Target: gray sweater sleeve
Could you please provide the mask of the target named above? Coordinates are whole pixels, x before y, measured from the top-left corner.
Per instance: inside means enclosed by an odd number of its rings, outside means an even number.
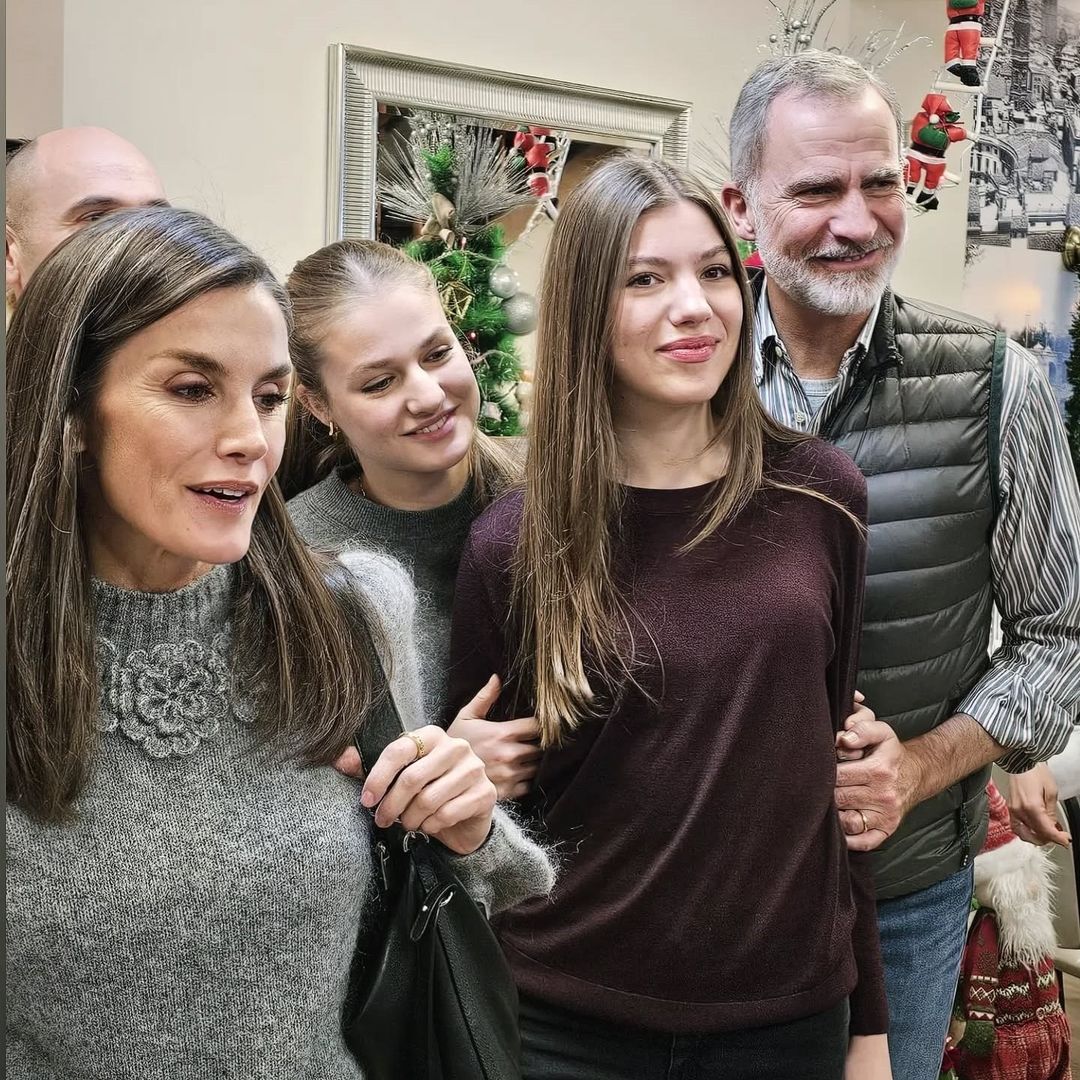
[[[402,722],[408,730],[436,723],[438,719],[423,716],[418,660],[413,629],[415,596],[411,581],[399,563],[391,557],[366,551],[340,554],[339,561],[345,566],[379,618],[389,654],[381,656]],[[495,809],[491,834],[478,850],[466,856],[453,856],[454,868],[469,892],[493,915],[532,896],[549,894],[554,885],[555,873],[550,853],[524,830],[501,805]]]

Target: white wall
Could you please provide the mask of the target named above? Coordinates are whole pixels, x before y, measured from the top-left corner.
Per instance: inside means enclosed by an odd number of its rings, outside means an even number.
[[[6,21],[6,129],[8,137],[32,137],[61,126],[63,119],[63,0],[7,0],[5,9]]]
[[[726,110],[759,41],[766,37],[771,23],[768,6],[696,0],[628,5],[625,0],[547,0],[542,4],[517,0],[470,0],[454,7],[443,0],[411,0],[407,5],[371,0],[188,0],[184,3],[98,0],[67,3],[64,109],[66,123],[94,121],[120,126],[159,164],[174,199],[195,206],[221,219],[283,269],[320,244],[323,238],[327,45],[342,41],[392,51],[694,101],[699,116]],[[720,11],[740,11],[738,33],[733,35]]]
[[[327,45],[340,41],[392,51],[691,101],[694,109],[693,137],[715,128],[714,116],[727,117],[742,79],[763,54],[760,47],[773,27],[773,11],[763,0],[544,0],[471,0],[453,7],[440,0],[412,0],[407,4],[355,0],[67,0],[64,26],[63,123],[96,123],[116,128],[143,148],[158,165],[173,201],[209,212],[266,255],[279,272],[321,244],[323,238],[326,137]],[[933,34],[935,46],[906,54],[884,71],[898,86],[903,102],[920,103],[938,56],[942,17],[941,0],[840,0],[828,15],[832,41],[843,45],[875,26],[907,24],[906,35]],[[947,210],[913,221],[912,242],[899,274],[899,285],[911,293],[937,294],[962,265],[962,194],[950,193]],[[8,54],[16,47],[9,32]]]
[[[967,171],[970,144],[965,143],[949,151],[948,170],[962,177],[960,186],[943,191],[938,211],[909,215],[908,249],[894,279],[898,293],[921,297],[949,307],[962,308],[964,253],[966,241]],[[926,93],[931,92],[943,61],[944,4],[937,0],[857,0],[852,4],[850,35],[861,44],[876,28],[903,28],[900,44],[925,36],[931,41],[912,45],[879,70],[880,75],[897,89],[905,121],[905,134]],[[970,113],[971,94],[949,93],[951,103],[966,117]]]

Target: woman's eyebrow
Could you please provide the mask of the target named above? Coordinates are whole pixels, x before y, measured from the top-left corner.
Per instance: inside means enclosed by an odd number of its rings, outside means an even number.
[[[631,269],[637,266],[650,266],[665,267],[669,265],[669,261],[661,257],[645,255],[636,255],[630,258],[628,265]],[[697,256],[697,262],[703,262],[721,255],[730,255],[727,244],[720,243]]]
[[[219,360],[205,353],[184,349],[166,349],[159,353],[155,357],[177,360],[192,367],[210,377],[225,378],[228,374],[228,370]],[[260,375],[260,381],[271,381],[290,375],[293,369],[291,363],[282,363]]]
[[[393,357],[381,358],[361,361],[353,367],[353,373],[362,373],[368,370],[380,368],[390,365],[395,361]],[[438,328],[428,335],[417,347],[417,352],[423,352],[444,338],[446,332],[443,328]]]

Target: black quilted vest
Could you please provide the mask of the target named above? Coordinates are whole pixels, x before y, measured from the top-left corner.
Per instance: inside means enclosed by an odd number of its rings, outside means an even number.
[[[850,388],[821,435],[849,454],[867,479],[870,527],[868,573],[858,685],[870,706],[906,740],[930,730],[949,717],[987,669],[992,606],[990,536],[995,514],[1001,363],[1006,341],[993,327],[958,314],[886,293],[867,353]],[[895,834],[873,855],[880,899],[902,896],[937,883],[968,864],[985,839],[987,767],[913,809]]]

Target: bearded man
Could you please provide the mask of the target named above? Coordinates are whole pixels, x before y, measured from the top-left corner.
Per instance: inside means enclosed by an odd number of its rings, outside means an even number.
[[[874,851],[879,923],[890,1011],[890,1051],[894,1080],[936,1080],[964,941],[972,884],[972,862],[986,835],[986,782],[991,761],[1021,773],[1063,748],[1080,709],[1080,499],[1062,424],[1050,388],[1030,354],[981,321],[895,295],[888,286],[904,242],[907,216],[900,114],[890,87],[849,57],[811,51],[767,60],[753,72],[740,93],[730,124],[732,180],[722,195],[739,236],[756,242],[764,270],[755,280],[756,379],[766,408],[789,426],[818,434],[845,450],[868,478],[870,547],[859,687],[879,720],[856,720],[838,739],[837,803],[850,850]],[[1035,812],[1019,826],[1026,839],[1047,839],[1048,815]],[[991,610],[996,605],[1002,617],[1004,644],[989,657]]]

